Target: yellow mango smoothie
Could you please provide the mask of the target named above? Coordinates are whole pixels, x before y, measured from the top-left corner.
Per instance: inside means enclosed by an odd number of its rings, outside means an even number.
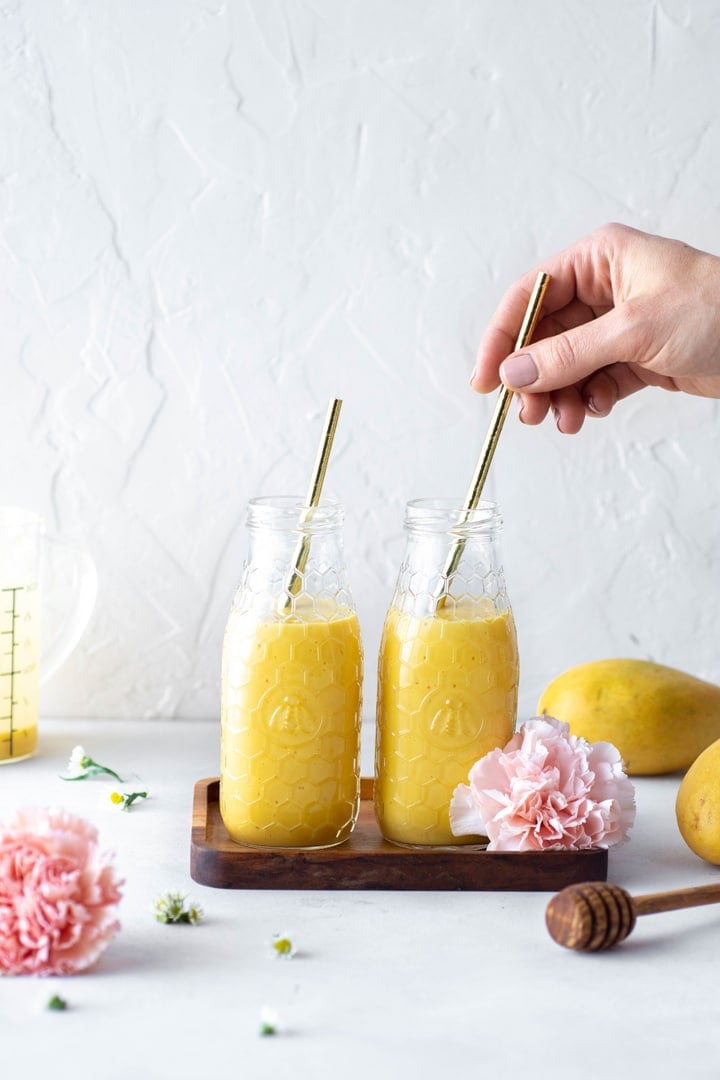
[[[518,658],[515,627],[511,612],[496,613],[490,602],[448,605],[427,616],[417,616],[391,607],[386,620],[380,651],[377,712],[375,811],[382,833],[390,841],[410,846],[459,844],[478,840],[454,837],[450,831],[449,806],[455,786],[466,783],[470,767],[486,753],[511,739],[517,718]]]
[[[258,621],[255,615],[233,611],[228,622],[223,649],[223,678],[220,811],[231,839],[250,846],[323,847],[341,843],[351,834],[359,808],[359,746],[363,658],[357,615],[344,609],[324,609],[320,601],[297,605],[295,615]]]

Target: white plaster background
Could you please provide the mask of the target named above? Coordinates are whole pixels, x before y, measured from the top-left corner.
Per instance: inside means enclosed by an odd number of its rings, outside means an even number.
[[[217,718],[221,634],[244,554],[244,505],[253,494],[304,491],[328,397],[346,401],[327,485],[347,506],[346,546],[367,649],[366,710],[373,714],[376,644],[402,550],[402,505],[413,496],[464,492],[494,404],[468,389],[476,341],[506,283],[531,264],[607,220],[618,220],[720,253],[720,4],[685,0],[227,0],[5,0],[0,11],[0,502],[34,506],[54,528],[86,537],[101,572],[98,607],[83,645],[43,692],[45,714]],[[520,715],[530,715],[544,682],[572,663],[613,655],[645,656],[720,681],[720,406],[647,390],[573,438],[507,421],[490,486],[505,515],[504,562],[519,629],[523,671]]]

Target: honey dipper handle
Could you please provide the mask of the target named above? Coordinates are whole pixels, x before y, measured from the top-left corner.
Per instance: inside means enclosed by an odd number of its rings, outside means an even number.
[[[720,902],[720,884],[709,884],[700,886],[644,895],[633,898],[633,909],[637,916],[664,912],[711,904]]]

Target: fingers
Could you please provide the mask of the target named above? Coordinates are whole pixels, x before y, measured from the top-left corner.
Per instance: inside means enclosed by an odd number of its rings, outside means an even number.
[[[620,398],[640,388],[640,383],[629,369],[618,365],[615,369],[606,369],[598,372],[585,382],[582,393],[583,401],[589,415],[596,417],[606,417]],[[622,393],[618,380],[628,383],[626,393]],[[631,376],[629,381],[624,379],[623,374]],[[614,370],[616,378],[611,374]]]
[[[523,424],[533,426],[541,423],[547,415],[551,406],[550,394],[532,394],[522,395],[519,396],[519,404],[518,417]]]
[[[525,393],[550,392],[583,383],[597,371],[630,361],[641,364],[653,355],[653,347],[646,330],[642,304],[634,305],[630,302],[590,322],[557,335],[535,342],[518,353],[512,354],[500,365],[499,374],[503,383],[511,389]]]
[[[637,375],[630,365],[619,364],[595,373],[581,385],[562,389],[549,393],[519,394],[519,419],[526,425],[536,425],[541,423],[550,411],[559,430],[565,434],[575,434],[580,430],[586,417],[596,418],[608,416],[617,402],[647,385],[647,381]]]
[[[500,381],[498,370],[503,360],[514,351],[518,333],[523,321],[537,275],[535,270],[524,276],[507,291],[487,327],[479,345],[475,368],[471,377],[471,385],[480,392],[485,393],[497,387]],[[548,312],[557,310],[557,306],[551,307],[552,288],[554,283],[551,278],[543,304],[543,318],[537,330],[538,334],[547,320]]]
[[[551,278],[543,303],[543,317],[535,335],[537,339],[590,321],[609,310],[614,302],[612,267],[619,249],[635,241],[639,234],[622,226],[605,226],[566,250],[543,261],[541,265],[525,274],[507,290],[490,322],[480,343],[471,383],[476,390],[485,394],[499,385],[498,369],[503,360],[514,350],[518,332],[539,270],[548,272]]]
[[[526,425],[535,425],[541,423],[550,411],[558,429],[564,434],[576,434],[581,428],[588,412],[588,407],[579,389],[571,387],[548,394],[520,395],[519,419]]]
[[[551,408],[557,428],[561,433],[570,435],[578,433],[582,427],[586,414],[586,405],[578,388],[574,387],[567,387],[555,392],[551,396]]]

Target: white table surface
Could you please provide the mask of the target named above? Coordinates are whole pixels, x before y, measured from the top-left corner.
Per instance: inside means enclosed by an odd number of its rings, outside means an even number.
[[[720,906],[643,917],[626,943],[603,954],[579,954],[560,948],[548,937],[543,920],[549,893],[335,892],[217,890],[193,883],[189,871],[191,809],[194,781],[218,772],[219,737],[213,722],[43,721],[39,754],[31,760],[0,768],[0,816],[4,822],[21,806],[56,804],[93,820],[126,883],[120,910],[122,929],[90,973],[62,978],[10,977],[0,979],[0,1041],[3,1078],[30,1077],[166,1080],[205,1076],[242,1080],[377,1077],[466,1078],[718,1077],[720,1073]],[[686,848],[675,826],[674,803],[679,777],[636,779],[638,813],[630,844],[610,852],[610,878],[636,894],[720,880],[720,870],[703,863]],[[124,773],[137,772],[152,796],[126,813],[113,808],[107,798],[111,785],[99,780],[67,784],[58,778],[78,742],[96,759]],[[152,914],[156,896],[177,889],[204,907],[205,921],[197,927],[159,925]],[[257,1035],[262,1006],[276,1010],[282,1030],[273,1038]],[[270,949],[274,934],[289,933],[298,950],[291,960],[277,959]],[[67,1012],[50,1012],[43,1006],[55,991],[69,1001]],[[370,728],[363,753],[366,770],[372,753]]]

